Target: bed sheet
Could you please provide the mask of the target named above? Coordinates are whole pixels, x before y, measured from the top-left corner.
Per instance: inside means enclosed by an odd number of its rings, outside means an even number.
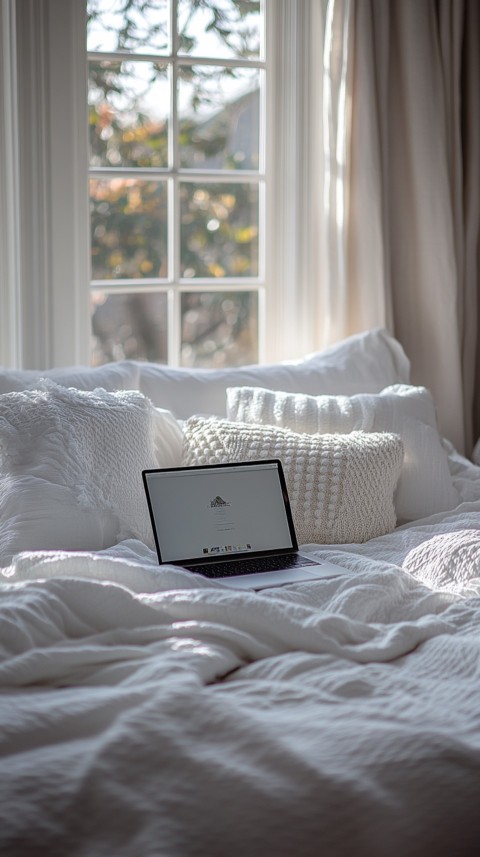
[[[279,855],[475,855],[480,839],[480,577],[479,573],[480,471],[458,457],[451,464],[463,501],[457,510],[412,524],[366,544],[308,549],[349,567],[350,576],[255,593],[234,592],[175,568],[159,570],[151,550],[132,540],[97,554],[44,553],[20,555],[3,573],[0,594],[0,855],[53,855]]]

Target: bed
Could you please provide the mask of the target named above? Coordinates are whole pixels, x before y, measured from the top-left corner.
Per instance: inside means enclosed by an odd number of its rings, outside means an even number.
[[[129,362],[103,367],[32,372],[5,370],[0,374],[0,719],[0,855],[179,857],[211,855],[352,855],[405,857],[478,854],[480,839],[480,467],[459,454],[437,428],[434,402],[426,389],[411,386],[409,363],[398,342],[385,331],[373,329],[294,363],[213,371],[183,370]],[[158,567],[139,473],[145,467],[257,457],[266,453],[282,457],[304,548],[347,569],[342,577],[251,593],[232,590],[173,566]],[[377,437],[374,460],[362,445],[367,435]]]

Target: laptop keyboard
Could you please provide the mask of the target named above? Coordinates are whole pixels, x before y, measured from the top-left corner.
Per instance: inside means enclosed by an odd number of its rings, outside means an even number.
[[[254,574],[279,570],[286,570],[310,565],[315,566],[319,563],[295,554],[293,555],[277,555],[265,557],[260,557],[234,561],[218,562],[208,566],[183,566],[187,569],[194,572],[200,573],[209,578],[222,578],[243,575]]]

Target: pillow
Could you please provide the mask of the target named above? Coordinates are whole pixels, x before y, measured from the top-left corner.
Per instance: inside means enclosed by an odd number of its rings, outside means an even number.
[[[396,524],[393,496],[401,468],[403,449],[401,439],[393,434],[354,432],[348,435],[316,435],[298,434],[287,429],[237,423],[211,418],[191,417],[184,425],[183,465],[195,465],[278,458],[282,461],[299,543],[331,544],[361,542],[391,532]]]
[[[48,379],[64,387],[72,387],[83,390],[93,390],[99,387],[108,391],[134,389],[139,390],[140,364],[133,361],[123,361],[96,367],[88,367],[82,366],[44,370],[20,370],[0,369],[0,394],[17,391],[37,389],[41,380]]]
[[[266,365],[256,365],[217,370],[205,369],[177,369],[150,363],[140,364],[140,390],[156,404],[168,409],[180,420],[195,414],[226,416],[225,393],[228,386],[263,386],[271,389],[312,394],[352,394],[362,392],[378,392],[390,384],[409,382],[409,362],[400,345],[386,330],[377,329],[355,335],[326,349],[299,361]]]
[[[379,395],[369,394],[344,397],[296,395],[257,388],[230,388],[227,392],[227,414],[229,419],[247,423],[269,424],[288,428],[299,433],[347,433],[355,430],[396,433],[402,438],[404,449],[404,460],[395,498],[397,518],[401,522],[415,520],[455,507],[459,502],[458,493],[453,485],[447,453],[442,444],[437,427],[435,408],[431,394],[425,388],[402,385],[387,387]]]
[[[480,466],[480,438],[476,443],[473,450],[472,455],[472,461],[478,466]]]
[[[128,389],[140,390],[156,405],[169,410],[179,419],[185,419],[194,414],[226,415],[225,392],[228,386],[263,386],[271,389],[312,394],[352,394],[362,392],[378,392],[390,384],[409,382],[409,362],[400,344],[385,330],[380,328],[354,335],[304,359],[292,362],[218,369],[198,369],[174,368],[147,362],[124,361],[94,368],[78,367],[42,371],[28,370],[0,370],[0,393],[34,389],[41,378],[48,378],[63,386],[89,390],[101,387],[107,390]]]
[[[143,468],[181,464],[182,432],[172,414],[154,408],[144,396],[135,392],[80,391],[63,388],[50,381],[44,381],[40,390],[0,395],[0,541],[3,564],[8,563],[13,555],[21,550],[52,549],[100,550],[128,537],[138,538],[153,547],[149,517],[143,490],[141,472]]]

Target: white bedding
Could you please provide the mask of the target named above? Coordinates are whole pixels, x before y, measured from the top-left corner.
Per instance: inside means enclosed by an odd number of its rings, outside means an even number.
[[[0,743],[0,854],[96,857],[100,855],[179,855],[249,855],[384,855],[414,857],[477,854],[480,840],[480,549],[480,470],[451,455],[455,483],[464,501],[456,510],[405,526],[366,544],[319,550],[319,554],[349,566],[350,576],[253,594],[231,591],[177,569],[159,571],[152,551],[133,539],[101,553],[22,554],[3,572],[0,593]]]
[[[345,577],[254,593],[236,592],[173,567],[161,570],[147,543],[151,529],[130,528],[134,518],[145,524],[147,511],[140,483],[141,467],[180,463],[186,437],[168,409],[182,419],[199,412],[225,416],[226,386],[259,385],[281,393],[351,396],[409,383],[409,362],[400,345],[384,330],[365,332],[297,364],[190,373],[149,364],[55,370],[39,393],[39,373],[0,372],[0,657],[0,857],[358,857],[465,857],[478,854],[480,837],[480,468],[469,464],[438,436],[434,414],[419,414],[416,428],[388,420],[381,430],[398,432],[406,450],[402,473],[418,478],[410,499],[425,504],[406,518],[438,512],[362,545],[308,546],[350,570]],[[437,486],[441,468],[453,476],[454,499],[445,504]],[[116,420],[121,398],[126,422],[115,426],[99,415],[106,408]],[[161,412],[129,392],[114,392],[134,386],[149,395]],[[127,416],[129,407],[142,410],[138,433]],[[92,482],[100,487],[99,502],[87,498]],[[134,491],[125,515],[121,502]],[[128,491],[110,477],[124,478]],[[99,383],[112,393],[92,391]],[[86,393],[64,390],[74,384]],[[138,450],[132,456],[132,430]]]

